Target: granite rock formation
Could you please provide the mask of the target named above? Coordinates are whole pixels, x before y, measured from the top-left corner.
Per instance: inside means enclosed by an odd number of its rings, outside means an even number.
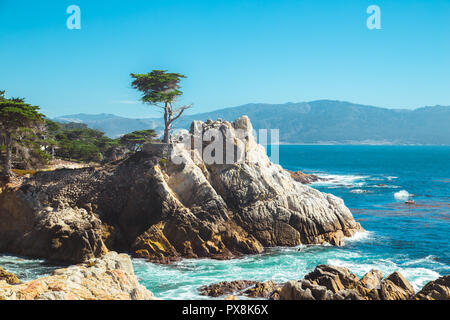
[[[125,254],[118,254],[112,251],[99,258],[95,258],[90,260],[83,264],[73,266],[63,269],[55,270],[50,276],[38,279],[21,284],[10,284],[6,281],[0,280],[0,300],[152,300],[156,299],[151,292],[139,284],[134,274],[130,257]]]
[[[234,150],[243,150],[245,161],[228,164],[209,163],[205,161],[198,149],[189,147],[182,143],[171,145],[150,145],[132,156],[105,166],[40,172],[24,181],[20,186],[5,189],[0,195],[0,251],[73,263],[85,261],[102,255],[109,250],[127,251],[138,257],[161,262],[168,262],[181,257],[207,257],[226,259],[243,254],[261,253],[264,247],[328,243],[341,246],[345,237],[349,237],[361,229],[342,199],[321,192],[294,180],[289,172],[270,162],[263,147],[257,144],[251,134],[242,136],[238,132],[252,132],[252,127],[249,118],[244,116],[232,123],[225,121],[194,122],[191,131],[200,131],[205,137],[212,128],[223,132]],[[212,143],[202,141],[202,147],[207,148]],[[182,161],[176,164],[171,155]]]
[[[361,278],[350,272],[347,268],[327,265],[318,265],[315,270],[308,274],[301,280],[292,280],[282,284],[271,281],[260,282],[256,281],[240,280],[229,282],[222,282],[199,288],[200,294],[217,297],[223,297],[227,295],[236,299],[240,296],[255,298],[260,298],[276,300],[413,300],[450,300],[450,276],[445,276],[428,283],[416,295],[410,283],[398,272],[394,272],[384,279],[382,273],[377,270],[371,270]]]
[[[426,284],[415,296],[414,298],[418,300],[450,300],[450,274],[439,278]]]

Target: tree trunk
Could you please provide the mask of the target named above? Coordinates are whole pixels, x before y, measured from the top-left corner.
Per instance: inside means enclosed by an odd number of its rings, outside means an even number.
[[[12,137],[10,132],[6,130],[5,137],[6,156],[5,158],[3,170],[3,174],[7,177],[11,177],[12,173]]]
[[[164,119],[165,125],[163,142],[165,143],[169,143],[170,138],[170,134],[171,116],[170,104],[167,102],[166,102],[164,110]]]

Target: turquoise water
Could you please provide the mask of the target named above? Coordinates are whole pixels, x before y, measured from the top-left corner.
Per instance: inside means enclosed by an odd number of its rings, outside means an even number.
[[[450,272],[449,236],[450,232],[450,147],[394,146],[289,146],[280,146],[280,163],[284,168],[318,174],[331,180],[313,185],[322,191],[332,193],[343,198],[355,217],[367,231],[347,240],[344,247],[320,246],[302,246],[294,248],[272,248],[261,254],[228,261],[218,261],[209,259],[193,260],[184,260],[171,265],[155,265],[139,259],[134,260],[135,272],[141,283],[160,297],[166,299],[205,299],[196,292],[199,286],[221,281],[242,279],[282,281],[301,278],[321,263],[344,266],[360,276],[374,267],[380,270],[386,275],[396,270],[401,271],[417,290],[427,282]],[[14,260],[19,258],[0,256],[0,265],[29,279],[51,272],[51,266],[47,266],[44,261]],[[415,200],[416,206],[408,206],[403,203],[408,196]]]
[[[205,298],[198,295],[197,288],[202,285],[220,281],[241,279],[282,281],[301,278],[321,263],[344,266],[360,276],[373,268],[381,270],[385,275],[396,270],[401,271],[417,290],[427,282],[445,274],[450,274],[450,248],[448,243],[450,231],[450,147],[394,146],[318,146],[282,145],[280,149],[280,164],[286,169],[301,170],[323,176],[333,180],[313,185],[319,190],[341,196],[356,218],[367,231],[346,242],[345,247],[319,246],[302,246],[298,248],[273,248],[262,254],[229,261],[199,260],[185,260],[169,266],[150,264],[141,260],[134,260],[135,270],[142,283],[161,298],[176,299]],[[408,192],[417,205],[408,207],[401,196]]]

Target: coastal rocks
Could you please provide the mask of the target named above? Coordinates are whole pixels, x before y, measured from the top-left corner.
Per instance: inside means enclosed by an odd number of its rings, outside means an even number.
[[[428,283],[415,295],[414,299],[419,300],[450,300],[450,275],[449,275],[438,278],[437,280]]]
[[[133,271],[131,260],[128,255],[110,252],[100,258],[92,259],[83,264],[69,267],[68,268],[55,270],[52,275],[22,284],[14,285],[10,285],[0,282],[0,300],[151,300],[156,299],[151,292],[138,283]]]
[[[225,281],[205,286],[203,286],[198,289],[201,295],[207,296],[216,297],[233,294],[236,293],[241,292],[249,287],[253,286],[257,283],[256,281],[242,280],[230,281],[232,282]]]
[[[237,298],[236,295],[241,296],[246,296],[252,298],[265,298],[274,300],[278,300],[279,294],[281,290],[281,285],[277,284],[271,280],[263,282],[244,280],[237,280],[233,281],[225,281],[201,287],[198,289],[201,295],[213,297],[217,297],[226,296],[225,299],[233,297],[233,299]]]
[[[295,171],[297,172],[287,170],[290,174],[291,176],[294,180],[303,184],[310,184],[314,182],[323,181],[327,180],[325,179],[313,174],[306,174],[300,171]]]
[[[228,164],[207,161],[197,149],[179,142],[175,145],[159,144],[145,146],[143,151],[105,166],[40,172],[27,179],[19,187],[6,189],[0,195],[0,252],[4,252],[76,263],[100,256],[108,250],[128,251],[137,257],[165,263],[184,257],[189,258],[209,257],[219,259],[228,259],[244,254],[262,253],[264,247],[330,243],[334,245],[342,245],[345,239],[362,230],[341,198],[321,192],[294,180],[289,172],[269,160],[263,147],[257,144],[250,133],[242,136],[242,132],[251,133],[252,125],[245,115],[232,123],[225,121],[194,122],[192,128],[205,137],[212,128],[224,133],[226,143],[231,143],[234,151],[242,149],[244,160]],[[202,141],[201,148],[211,148],[211,141]],[[178,161],[168,157],[169,151]]]
[[[300,281],[289,281],[284,285],[280,295],[280,299],[285,300],[407,300],[412,298],[414,294],[414,290],[412,286],[398,271],[391,274],[383,280],[383,276],[381,272],[377,270],[371,270],[361,278],[350,272],[347,268],[341,267],[322,265],[318,265],[314,271],[305,276],[304,280]]]
[[[359,279],[356,275],[350,272],[347,268],[341,267],[322,265],[318,265],[314,271],[306,275],[304,279],[309,281],[311,283],[323,286],[335,293],[343,289],[353,289],[357,287]]]
[[[360,280],[361,284],[370,290],[374,289],[378,290],[381,288],[381,284],[383,277],[383,275],[381,271],[373,269],[364,275]]]
[[[62,209],[48,207],[44,208],[30,207],[30,204],[34,204],[35,199],[25,196],[22,192],[11,194],[5,193],[0,196],[2,210],[0,210],[0,251],[5,252],[10,252],[21,255],[35,257],[44,257],[51,260],[77,263],[101,255],[108,251],[101,238],[101,221],[94,215],[89,213],[84,209],[67,207]]]
[[[301,280],[292,280],[282,284],[270,280],[265,282],[242,280],[227,282],[222,282],[198,288],[201,294],[216,297],[223,297],[236,299],[240,297],[275,300],[409,300],[413,299],[420,300],[450,300],[450,276],[444,276],[427,284],[415,296],[413,286],[398,272],[394,272],[384,279],[382,273],[377,270],[370,270],[361,278],[350,272],[347,268],[327,265],[319,265]]]
[[[414,294],[414,289],[410,283],[398,272],[394,272],[381,282],[380,290],[381,292],[381,299],[386,300],[407,300],[411,298]]]
[[[6,281],[6,283],[11,285],[20,284],[21,282],[17,276],[15,274],[8,272],[1,267],[0,268],[0,282],[2,281]]]

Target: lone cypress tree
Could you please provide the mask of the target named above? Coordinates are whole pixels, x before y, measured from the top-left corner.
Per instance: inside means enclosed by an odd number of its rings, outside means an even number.
[[[132,87],[144,93],[142,95],[141,101],[160,108],[164,109],[164,123],[165,125],[163,143],[169,143],[170,139],[170,130],[171,132],[173,122],[180,118],[185,110],[193,106],[192,105],[188,105],[173,109],[172,105],[176,98],[182,95],[184,93],[180,90],[180,86],[179,84],[182,78],[187,78],[183,75],[178,73],[169,73],[165,70],[153,70],[152,72],[145,74],[131,74],[131,77],[135,79],[132,83]]]
[[[5,91],[0,91],[0,133],[3,137],[6,154],[3,165],[3,174],[8,180],[12,174],[12,156],[13,136],[15,132],[21,128],[28,127],[32,127],[42,121],[44,116],[38,112],[39,107],[28,104],[21,98],[13,98],[7,99],[5,96]]]

